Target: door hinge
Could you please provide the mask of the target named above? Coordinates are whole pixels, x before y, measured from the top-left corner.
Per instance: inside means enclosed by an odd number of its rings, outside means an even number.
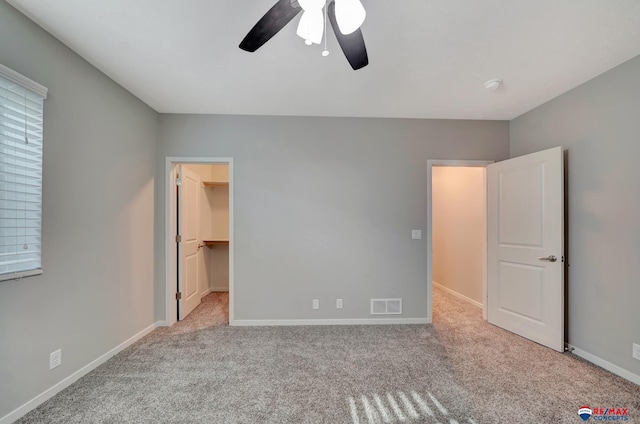
[[[176,295],[176,300],[180,300],[182,297],[181,292],[177,292]]]
[[[176,235],[175,240],[178,243],[182,242],[181,241],[181,235]]]

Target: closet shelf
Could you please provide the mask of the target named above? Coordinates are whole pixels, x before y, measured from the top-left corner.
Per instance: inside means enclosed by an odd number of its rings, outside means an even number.
[[[224,245],[229,243],[229,240],[227,239],[216,239],[214,240],[203,240],[203,242],[206,246],[210,248],[214,246],[215,245]]]
[[[214,182],[206,181],[201,183],[204,185],[202,186],[211,188],[218,187],[227,187],[228,189],[229,183],[227,182]]]

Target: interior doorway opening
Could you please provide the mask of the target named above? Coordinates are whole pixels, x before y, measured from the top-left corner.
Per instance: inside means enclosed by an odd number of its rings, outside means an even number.
[[[484,166],[486,174],[485,192],[486,214],[486,248],[480,253],[485,269],[483,276],[483,318],[490,323],[562,353],[565,347],[564,318],[564,214],[563,149],[561,146],[493,163],[458,161],[428,161],[428,309],[429,319],[433,321],[433,248],[432,244],[433,224],[433,166]]]
[[[213,302],[224,303],[224,305],[214,305],[217,311],[224,311],[225,316],[224,322],[233,323],[233,163],[231,158],[167,158],[166,239],[166,314],[167,326],[184,319],[204,301],[209,309]]]
[[[470,308],[480,307],[486,320],[486,249],[487,245],[486,208],[486,179],[485,166],[492,161],[453,161],[428,161],[428,311],[430,320],[433,321],[434,288],[451,294],[467,302]]]

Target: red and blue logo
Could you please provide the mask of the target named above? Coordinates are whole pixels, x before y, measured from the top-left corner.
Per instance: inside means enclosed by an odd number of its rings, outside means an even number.
[[[582,420],[586,422],[591,416],[593,413],[592,409],[587,406],[584,405],[579,408],[578,414],[582,419]]]
[[[591,418],[594,421],[629,421],[629,413],[628,408],[591,408],[588,406],[584,405],[579,408],[578,414],[583,421],[585,422]]]

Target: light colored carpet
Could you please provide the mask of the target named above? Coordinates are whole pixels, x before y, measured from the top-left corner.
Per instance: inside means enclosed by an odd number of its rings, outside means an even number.
[[[328,423],[366,424],[387,422],[461,424],[502,423],[582,423],[577,414],[579,406],[628,408],[631,423],[640,421],[640,387],[568,354],[560,354],[485,323],[480,310],[441,291],[435,291],[434,325],[298,327],[228,327],[224,322],[224,307],[211,296],[188,319],[172,328],[157,330],[107,362],[23,418],[20,423]]]
[[[202,298],[202,303],[198,306],[183,320],[168,328],[163,328],[156,331],[166,336],[170,334],[183,334],[205,329],[211,327],[223,325],[228,325],[228,305],[229,297],[228,292],[213,292]]]

